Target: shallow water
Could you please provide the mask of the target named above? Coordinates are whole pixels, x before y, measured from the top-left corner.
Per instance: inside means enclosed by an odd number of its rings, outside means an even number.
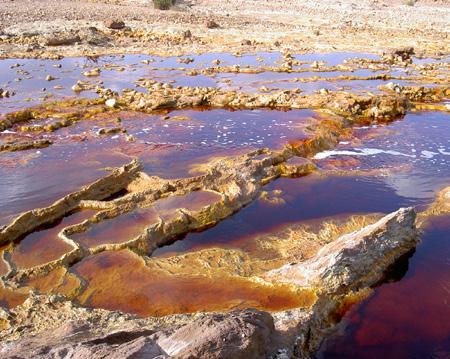
[[[368,54],[342,53],[294,55],[294,59],[304,63],[299,66],[293,66],[293,70],[306,70],[306,72],[294,73],[264,71],[256,74],[234,73],[220,73],[213,75],[188,76],[190,70],[203,70],[217,66],[226,67],[237,65],[245,70],[281,66],[283,58],[281,53],[273,52],[262,52],[237,56],[229,53],[216,53],[175,57],[163,57],[143,55],[119,55],[96,57],[65,58],[57,60],[8,59],[0,61],[0,88],[16,91],[15,96],[1,100],[0,115],[27,106],[35,105],[46,99],[50,100],[71,97],[96,97],[95,91],[91,90],[77,94],[70,89],[78,80],[87,81],[95,85],[101,83],[107,88],[117,91],[134,87],[134,82],[141,78],[148,78],[171,83],[175,86],[196,86],[217,87],[252,92],[260,92],[260,87],[265,86],[273,90],[299,89],[305,93],[311,93],[322,88],[334,90],[344,87],[361,92],[377,92],[377,86],[391,81],[376,80],[372,81],[357,80],[353,81],[340,80],[333,83],[320,79],[336,77],[340,75],[359,76],[372,76],[383,72],[357,68],[353,72],[340,71],[342,72],[318,71],[310,67],[314,61],[323,62],[325,66],[347,65],[347,61],[360,58],[378,60],[378,56]],[[415,71],[406,74],[402,68],[393,69],[391,74],[399,76],[415,76]],[[415,59],[416,64],[430,64],[449,60]],[[99,67],[101,71],[99,76],[85,77],[83,73]],[[312,82],[296,82],[295,78],[309,78],[319,77]],[[179,61],[186,58],[193,59],[191,63],[183,63]],[[46,82],[48,74],[56,79]],[[403,80],[391,80],[403,84],[408,84]],[[441,76],[447,77],[449,73],[445,72]],[[220,60],[219,66],[213,61]]]
[[[228,277],[211,278],[203,275],[187,276],[173,275],[158,269],[145,267],[141,259],[130,251],[123,250],[118,252],[106,252],[85,259],[74,267],[73,271],[86,281],[87,285],[78,298],[81,303],[90,306],[108,309],[121,310],[144,316],[154,315],[161,316],[176,313],[186,313],[200,311],[211,311],[223,309],[248,308],[263,308],[271,310],[282,310],[288,308],[309,306],[314,302],[315,296],[307,291],[294,291],[288,286],[279,285],[275,286],[265,286],[242,278]]]
[[[359,128],[354,131],[355,138],[350,141],[341,142],[334,150],[319,153],[315,156],[317,164],[325,169],[340,168],[353,168],[359,170],[390,168],[389,174],[383,180],[401,196],[406,197],[430,199],[434,197],[436,191],[447,185],[450,181],[450,114],[439,112],[421,112],[408,114],[401,120],[390,124]]]
[[[291,224],[302,224],[314,227],[326,220],[342,221],[355,214],[388,213],[401,207],[412,206],[422,209],[433,200],[437,191],[450,183],[450,115],[442,112],[417,112],[388,124],[356,128],[352,136],[343,140],[335,149],[317,154],[314,161],[321,171],[305,177],[279,179],[264,187],[272,201],[261,198],[215,226],[201,232],[189,234],[155,251],[145,264],[142,258],[127,250],[100,253],[86,258],[71,268],[87,285],[75,299],[86,306],[123,310],[143,316],[252,307],[268,310],[280,310],[311,305],[315,300],[311,293],[294,291],[284,286],[266,287],[241,277],[225,276],[179,275],[166,271],[160,264],[180,254],[195,255],[202,249],[238,249],[249,254],[257,237],[279,231]],[[0,134],[0,143],[16,137],[51,139],[55,144],[43,149],[0,154],[0,226],[8,223],[20,212],[49,205],[61,197],[103,176],[105,167],[121,166],[137,156],[143,163],[145,173],[165,178],[191,177],[202,173],[201,165],[214,158],[243,154],[259,148],[279,149],[286,144],[309,138],[308,126],[320,122],[324,117],[310,110],[290,111],[244,110],[239,111],[196,109],[153,114],[126,112],[96,117],[50,133],[14,133],[19,129]],[[325,88],[332,90],[344,89],[354,92],[379,92],[378,86],[391,81],[338,79],[339,75],[370,76],[385,73],[395,76],[416,76],[418,69],[405,74],[404,69],[392,67],[389,72],[356,68],[352,72],[316,71],[311,63],[323,60],[327,66],[345,65],[349,59],[361,57],[377,60],[376,56],[347,53],[294,55],[295,59],[304,62],[293,67],[294,72],[218,73],[189,76],[191,70],[207,70],[218,65],[213,60],[220,59],[220,67],[237,65],[246,70],[281,65],[284,57],[279,53],[234,54],[216,53],[169,58],[135,55],[49,60],[0,60],[0,87],[18,91],[10,99],[0,99],[0,115],[41,102],[45,95],[53,93],[48,99],[69,97],[97,97],[92,90],[77,95],[69,88],[79,79],[95,83],[102,80],[105,87],[118,91],[135,86],[134,82],[145,77],[179,86],[205,86],[253,92],[271,92],[297,88],[305,94]],[[398,265],[386,284],[377,287],[372,297],[348,311],[338,334],[331,338],[318,354],[318,358],[353,357],[447,357],[450,350],[450,328],[445,318],[449,317],[450,272],[449,217],[435,218],[426,230],[415,254]],[[177,208],[197,211],[221,198],[212,192],[197,191],[189,195],[159,200],[151,207],[93,224],[89,231],[72,237],[86,247],[127,241],[140,235],[150,226],[178,215]],[[53,260],[69,250],[56,236],[64,226],[78,223],[92,216],[95,211],[82,211],[71,215],[43,230],[28,235],[12,252],[11,261],[21,269]],[[61,292],[77,288],[76,280],[65,273],[53,273],[28,284],[46,291],[54,290],[57,281]],[[21,303],[27,296],[0,288],[0,305],[11,307]],[[127,142],[125,132],[103,137],[99,129],[119,127],[134,137],[135,141]],[[84,77],[82,73],[97,67],[102,70],[98,77]],[[416,64],[436,63],[429,59],[415,60]],[[414,82],[407,80],[391,80],[405,85]],[[195,61],[186,64],[179,61],[189,57]],[[5,273],[6,265],[1,261],[0,273]],[[57,78],[46,82],[47,74]]]
[[[23,269],[30,268],[56,260],[65,254],[74,249],[71,245],[65,242],[57,236],[63,228],[80,223],[94,215],[97,211],[87,210],[73,213],[65,217],[60,221],[32,233],[25,237],[14,249],[11,254],[11,260],[18,268]]]
[[[270,192],[276,190],[283,192],[279,197],[285,202],[281,204],[272,204],[260,199],[252,203],[233,216],[223,221],[216,226],[201,233],[192,233],[170,245],[159,248],[154,252],[153,256],[166,255],[211,247],[238,248],[245,246],[247,241],[259,235],[282,228],[284,226],[301,221],[307,221],[329,217],[343,216],[358,213],[371,213],[375,212],[388,213],[402,207],[424,202],[417,202],[412,198],[398,196],[395,191],[384,183],[383,179],[367,177],[347,177],[335,176],[323,178],[313,174],[306,177],[294,179],[284,178],[277,180],[263,189]]]
[[[421,243],[414,254],[395,267],[387,283],[376,288],[368,300],[354,307],[345,315],[337,333],[325,343],[317,358],[378,358],[382,357],[393,358],[448,358],[450,351],[450,322],[447,320],[450,316],[450,216],[443,216],[432,220],[430,225],[426,227]]]
[[[170,119],[164,119],[166,115],[123,114],[100,121],[81,121],[72,126],[44,135],[55,142],[52,146],[42,149],[0,154],[0,192],[3,196],[0,200],[0,225],[5,224],[14,216],[24,211],[49,205],[59,198],[105,175],[104,168],[121,166],[137,156],[144,164],[144,170],[149,174],[169,178],[189,177],[198,174],[197,165],[203,164],[212,158],[243,154],[255,149],[263,147],[278,149],[289,142],[308,138],[305,127],[318,121],[319,117],[311,110],[300,110],[287,112],[262,110],[244,111],[213,110],[206,111],[183,110],[170,113]],[[118,125],[115,119],[120,116],[122,120],[121,126],[137,139],[133,142],[127,142],[124,134],[109,136],[97,135],[98,129]],[[15,135],[0,133],[0,140]],[[176,120],[179,116],[187,118],[183,120]]]

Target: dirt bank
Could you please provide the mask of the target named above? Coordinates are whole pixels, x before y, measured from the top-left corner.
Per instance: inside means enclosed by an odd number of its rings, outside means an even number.
[[[420,1],[410,7],[402,2],[382,1],[364,1],[354,2],[347,0],[337,2],[292,0],[288,1],[249,1],[237,0],[225,2],[216,0],[202,1],[181,1],[170,11],[155,10],[151,1],[140,0],[110,1],[65,1],[47,0],[36,3],[28,0],[0,1],[0,55],[4,57],[25,56],[29,57],[57,55],[79,55],[113,53],[143,53],[176,54],[213,51],[261,51],[286,49],[297,52],[359,51],[377,53],[400,46],[412,46],[420,53],[427,56],[438,56],[450,52],[449,30],[450,7],[448,2]],[[117,30],[110,29],[104,24],[112,20],[124,20],[125,28]],[[219,27],[210,29],[205,25],[212,19]],[[48,46],[57,44],[63,46]]]

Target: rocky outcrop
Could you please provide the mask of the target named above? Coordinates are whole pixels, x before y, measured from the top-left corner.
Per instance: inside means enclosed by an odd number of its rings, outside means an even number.
[[[412,63],[412,57],[415,53],[414,48],[412,47],[405,47],[401,48],[395,49],[387,53],[383,54],[383,58],[387,63],[394,64],[407,64]]]
[[[274,325],[272,316],[268,313],[249,309],[250,310],[237,311],[221,314],[214,314],[205,320],[198,320],[188,324],[168,335],[157,336],[157,342],[164,351],[172,357],[183,358],[213,358],[217,359],[228,358],[255,358],[266,357],[270,349],[271,340],[274,332]]]
[[[81,41],[80,37],[81,36],[63,33],[61,34],[55,34],[46,38],[45,42],[45,46],[69,46]]]
[[[288,90],[271,93],[249,93],[225,91],[217,88],[185,87],[173,88],[152,82],[148,80],[141,80],[137,85],[147,88],[148,93],[144,93],[134,90],[126,90],[117,99],[118,106],[125,106],[137,111],[148,112],[164,109],[169,110],[207,106],[213,108],[249,109],[264,108],[293,109],[314,108],[326,109],[334,114],[367,119],[392,119],[399,116],[404,115],[410,105],[404,97],[383,95],[373,96],[362,96],[344,92],[329,92],[321,94],[302,95],[292,90]],[[98,89],[98,93],[106,99],[111,95],[108,89]]]
[[[367,287],[375,283],[380,277],[385,269],[399,257],[417,245],[418,235],[415,224],[416,214],[414,208],[406,208],[390,214],[384,217],[377,222],[358,231],[345,235],[326,245],[312,258],[305,262],[286,265],[279,269],[269,272],[265,277],[270,280],[293,283],[297,285],[319,287],[329,293],[334,295],[361,288]]]
[[[52,141],[45,139],[41,139],[43,140],[21,141],[13,141],[0,144],[0,152],[5,151],[13,152],[18,151],[33,149],[38,149],[47,147],[51,145]]]
[[[426,223],[429,218],[436,216],[447,215],[450,211],[450,186],[439,191],[434,202],[427,207],[423,212],[419,213],[418,222],[418,226],[422,226]]]
[[[255,310],[237,310],[225,313],[203,313],[167,316],[158,318],[139,319],[129,315],[97,309],[82,308],[57,296],[31,296],[23,305],[2,314],[4,330],[0,336],[3,340],[0,350],[4,358],[51,358],[58,357],[81,358],[101,358],[107,355],[112,358],[133,358],[137,357],[154,358],[176,357],[181,358],[240,358],[283,357],[304,358],[309,356],[317,347],[329,328],[335,324],[334,313],[339,307],[341,302],[359,290],[364,290],[379,281],[388,266],[415,246],[418,239],[415,224],[415,211],[410,207],[387,215],[375,223],[348,234],[343,235],[325,245],[312,257],[299,263],[287,265],[262,275],[258,278],[267,282],[285,282],[301,287],[313,288],[319,294],[314,306],[272,313]]]
[[[4,341],[0,346],[2,358],[83,358],[149,358],[221,358],[225,359],[266,357],[271,351],[271,346],[275,330],[272,316],[268,313],[251,309],[226,313],[204,314],[197,317],[187,317],[158,322],[151,319],[140,320],[118,313],[99,310],[88,310],[56,301],[50,304],[42,298],[34,298],[33,306],[49,314],[57,308],[63,317],[67,314],[78,317],[52,329],[42,331],[37,334],[18,341]],[[18,317],[22,315],[19,308]]]

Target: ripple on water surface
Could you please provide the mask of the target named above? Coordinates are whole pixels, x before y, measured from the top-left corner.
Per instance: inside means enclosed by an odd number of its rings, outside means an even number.
[[[334,150],[322,152],[316,155],[317,164],[326,169],[356,169],[361,170],[387,168],[390,173],[383,180],[401,196],[406,197],[429,199],[433,198],[436,192],[450,182],[450,114],[439,112],[420,112],[406,115],[404,119],[385,125],[362,127],[355,130],[355,138],[350,142],[343,142]]]

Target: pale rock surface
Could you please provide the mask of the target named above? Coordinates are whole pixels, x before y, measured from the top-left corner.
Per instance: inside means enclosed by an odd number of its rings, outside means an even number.
[[[417,231],[415,225],[416,214],[414,208],[403,208],[384,217],[377,222],[358,231],[345,235],[326,245],[312,258],[307,261],[296,264],[288,264],[279,269],[271,271],[266,275],[266,279],[294,283],[295,285],[321,287],[330,293],[335,293],[350,289],[357,289],[359,285],[373,284],[368,282],[373,276],[379,277],[383,270],[396,260],[400,256],[415,246],[418,240]]]

